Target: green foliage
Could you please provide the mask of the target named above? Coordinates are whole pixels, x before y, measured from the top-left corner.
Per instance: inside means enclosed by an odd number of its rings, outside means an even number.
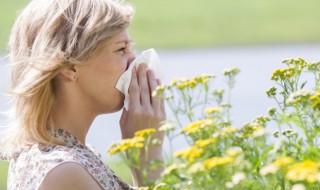
[[[7,189],[7,174],[8,166],[8,162],[0,161],[0,190],[4,190]]]
[[[319,41],[320,38],[318,34],[320,29],[318,22],[320,14],[316,7],[320,7],[320,2],[316,0],[309,0],[305,2],[297,0],[267,0],[269,1],[245,0],[234,1],[226,0],[188,0],[184,1],[180,0],[163,0],[159,1],[151,0],[147,1],[143,0],[130,0],[135,6],[137,10],[134,22],[130,31],[137,43],[138,47],[161,47],[165,48],[192,47],[205,47],[219,45],[270,43],[303,42],[312,42]]]
[[[129,0],[136,9],[136,15],[130,31],[136,43],[138,48],[160,47],[165,48],[198,47],[206,47],[218,45],[250,44],[265,43],[308,42],[319,41],[320,26],[318,20],[320,13],[317,8],[320,6],[320,1],[316,0],[308,0],[307,2],[296,0],[267,0],[269,1],[245,0],[234,1],[226,0],[188,0],[184,1],[180,0],[163,0],[159,1],[153,0]],[[0,0],[0,52],[6,51],[5,46],[7,42],[11,27],[14,21],[17,10],[24,6],[29,0]]]
[[[11,29],[12,26],[15,20],[17,14],[17,10],[21,9],[28,1],[29,0],[1,0],[0,3],[0,54],[3,52],[7,52],[7,45],[9,36]]]
[[[174,119],[167,121],[159,130],[165,132],[171,144],[177,136],[183,135],[188,143],[189,147],[170,154],[163,164],[165,168],[157,182],[149,182],[150,186],[140,189],[159,189],[163,190],[180,189],[227,189],[241,190],[250,189],[282,190],[301,189],[320,189],[320,150],[319,145],[320,127],[320,62],[308,63],[303,58],[283,60],[286,68],[274,70],[270,80],[276,81],[277,87],[270,88],[267,92],[268,97],[274,99],[277,106],[269,109],[267,116],[259,116],[240,127],[234,126],[230,118],[231,100],[231,91],[235,84],[235,78],[239,71],[236,67],[223,71],[228,86],[228,90],[212,89],[215,77],[211,75],[199,75],[190,79],[175,79],[168,85],[164,85],[157,88],[153,95],[165,99],[173,113]],[[269,126],[276,126],[280,130],[270,131]],[[302,81],[307,77],[309,81]]]

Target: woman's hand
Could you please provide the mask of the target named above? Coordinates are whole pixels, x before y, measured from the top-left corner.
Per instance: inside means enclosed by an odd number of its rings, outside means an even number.
[[[152,91],[161,83],[155,79],[154,71],[150,70],[147,70],[147,66],[145,64],[141,64],[138,69],[138,71],[134,68],[132,72],[132,77],[129,89],[129,111],[123,109],[122,115],[120,120],[120,124],[122,136],[123,139],[130,138],[134,136],[135,132],[148,128],[152,128],[156,129],[156,133],[153,136],[153,138],[159,139],[162,143],[164,138],[164,133],[157,131],[160,126],[160,122],[166,119],[166,115],[164,105],[164,101],[156,97],[151,97]],[[148,160],[163,160],[162,151],[162,146],[156,146],[150,145],[148,148],[148,153],[142,150],[140,156],[140,163],[141,169],[148,168]],[[142,175],[141,170],[133,169],[132,167],[133,177],[133,182],[135,186],[144,185],[144,181]],[[163,170],[163,166],[160,166],[154,170],[149,172],[148,179],[153,180],[157,179]],[[127,155],[127,158],[131,160],[130,155]]]
[[[120,120],[120,124],[122,136],[123,139],[129,138],[133,137],[135,132],[145,129],[150,128],[158,129],[160,125],[160,122],[166,119],[166,115],[164,105],[164,101],[156,97],[151,96],[153,89],[154,91],[159,84],[160,86],[160,81],[156,80],[153,70],[147,70],[146,64],[141,64],[138,69],[138,71],[133,67],[132,73],[132,77],[129,89],[129,111],[123,109],[122,115]],[[154,136],[163,142],[164,134],[157,131]]]

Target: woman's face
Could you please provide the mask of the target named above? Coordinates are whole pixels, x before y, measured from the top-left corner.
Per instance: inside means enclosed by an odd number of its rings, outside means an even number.
[[[82,95],[85,105],[91,107],[97,114],[106,113],[111,113],[120,110],[123,106],[124,95],[119,91],[115,87],[116,84],[122,73],[126,71],[129,66],[131,62],[135,57],[130,48],[131,41],[128,33],[126,30],[113,37],[99,53],[99,54],[88,60],[86,64],[78,66],[76,70],[77,74],[77,82]]]

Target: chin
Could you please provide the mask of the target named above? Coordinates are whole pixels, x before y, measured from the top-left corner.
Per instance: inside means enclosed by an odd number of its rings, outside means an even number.
[[[123,100],[122,102],[117,105],[116,105],[111,109],[107,110],[106,114],[107,113],[112,113],[120,111],[124,106]]]

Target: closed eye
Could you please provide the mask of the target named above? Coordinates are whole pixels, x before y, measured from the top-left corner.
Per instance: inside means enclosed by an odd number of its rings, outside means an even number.
[[[117,50],[117,51],[121,52],[122,50],[124,52],[126,49],[126,47],[123,47]]]

